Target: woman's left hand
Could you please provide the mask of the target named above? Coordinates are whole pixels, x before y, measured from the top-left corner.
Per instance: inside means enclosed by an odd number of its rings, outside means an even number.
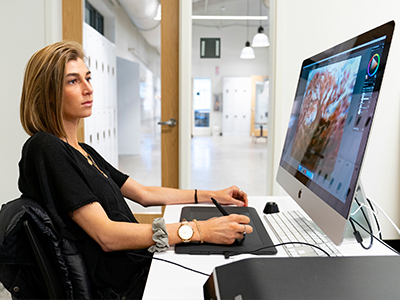
[[[248,201],[247,194],[235,185],[228,188],[221,190],[215,192],[215,197],[217,201],[221,204],[228,205],[235,205],[241,207],[246,206],[247,208],[248,204]]]

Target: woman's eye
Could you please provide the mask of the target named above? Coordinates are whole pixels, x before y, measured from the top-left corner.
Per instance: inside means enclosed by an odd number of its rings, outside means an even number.
[[[87,81],[89,82],[93,79],[90,77],[86,78]]]
[[[68,81],[68,84],[74,84],[78,81],[75,79]]]

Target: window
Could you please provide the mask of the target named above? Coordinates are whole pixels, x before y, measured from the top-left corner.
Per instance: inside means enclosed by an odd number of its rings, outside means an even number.
[[[85,1],[85,22],[95,29],[103,35],[104,35],[104,17],[87,1]]]

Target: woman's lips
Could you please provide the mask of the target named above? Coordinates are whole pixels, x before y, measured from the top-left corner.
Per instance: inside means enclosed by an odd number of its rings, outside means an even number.
[[[92,106],[93,100],[89,100],[91,101],[87,101],[81,104],[84,106]]]

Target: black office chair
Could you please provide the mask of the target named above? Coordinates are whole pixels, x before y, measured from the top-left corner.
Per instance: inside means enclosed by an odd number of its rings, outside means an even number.
[[[47,288],[49,299],[66,299],[67,295],[65,290],[61,284],[58,274],[55,269],[54,264],[52,264],[47,253],[46,252],[39,237],[35,231],[34,224],[28,219],[22,222],[29,241],[42,275]]]
[[[3,205],[0,211],[0,280],[4,286],[12,295],[13,299],[91,299],[91,292],[85,265],[81,256],[73,242],[57,235],[52,222],[47,214],[38,203],[26,197],[22,197]]]

